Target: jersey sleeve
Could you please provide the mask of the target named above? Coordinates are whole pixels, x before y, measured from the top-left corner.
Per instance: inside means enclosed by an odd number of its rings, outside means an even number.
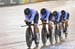
[[[32,11],[32,15],[29,21],[30,22],[32,22],[34,19],[36,12],[35,10],[30,10]]]

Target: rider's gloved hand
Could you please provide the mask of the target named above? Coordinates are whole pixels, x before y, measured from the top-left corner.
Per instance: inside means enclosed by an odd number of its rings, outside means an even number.
[[[31,22],[26,22],[26,25],[31,25]]]

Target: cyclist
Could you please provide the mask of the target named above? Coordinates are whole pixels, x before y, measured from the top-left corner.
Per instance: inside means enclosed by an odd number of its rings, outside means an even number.
[[[40,34],[39,36],[39,30],[37,26],[39,17],[39,15],[37,11],[33,9],[27,8],[24,10],[25,18],[25,20],[24,20],[28,26],[32,26],[31,25],[33,22],[34,33],[32,34],[33,36],[32,40],[33,39],[35,42],[37,48],[39,43],[40,37],[39,39]],[[29,44],[30,44],[30,43],[29,42]]]
[[[51,26],[50,22],[48,25],[49,34],[46,27],[46,25],[48,21],[51,22],[48,20],[52,20],[51,19],[50,15],[51,17],[51,12],[48,10],[44,8],[42,8],[40,12],[41,20],[43,25],[42,26],[42,36],[41,34],[42,38],[42,41],[45,46],[46,44],[47,38],[50,37],[50,42],[52,45],[52,33],[50,29],[52,28],[50,28]]]
[[[65,34],[65,38],[67,38],[67,33],[68,35],[67,31],[69,18],[69,13],[64,10],[61,10],[62,21],[63,33]]]
[[[53,11],[54,22],[55,30],[55,40],[57,44],[58,38],[58,36],[61,43],[62,40],[61,33],[62,27],[62,23],[61,25],[62,20],[61,13],[58,11]]]

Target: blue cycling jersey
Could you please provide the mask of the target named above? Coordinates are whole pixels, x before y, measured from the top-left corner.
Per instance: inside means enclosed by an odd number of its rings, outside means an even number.
[[[68,13],[66,12],[65,11],[64,20],[68,19]]]
[[[62,20],[61,13],[59,12],[57,12],[57,15],[55,17],[55,22],[60,23]]]
[[[35,21],[34,20],[36,13],[37,12],[33,9],[30,9],[31,11],[31,16],[26,16],[25,14],[25,19],[29,22]]]
[[[44,16],[41,14],[40,13],[41,19],[42,19],[47,21],[49,17],[50,13],[47,9],[46,12],[46,14],[48,15]]]

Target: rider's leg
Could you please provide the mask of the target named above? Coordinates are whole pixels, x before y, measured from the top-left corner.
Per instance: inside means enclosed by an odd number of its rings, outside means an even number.
[[[63,33],[65,34],[65,38],[67,38],[67,34],[68,22],[64,22],[62,26],[63,26]]]
[[[68,25],[68,21],[66,21],[65,24],[65,38],[67,38],[68,30],[67,31]]]
[[[35,25],[34,28],[34,30],[35,42],[37,48],[40,40],[40,35],[38,27]]]
[[[63,30],[64,35],[65,33],[65,38],[67,38],[67,26],[65,22],[62,24]]]
[[[58,31],[59,29],[58,33],[59,31],[59,37],[61,43],[62,40],[62,34],[61,36],[62,30],[62,24],[60,22],[58,27],[59,27]]]
[[[65,33],[65,26],[63,21],[62,23],[62,31],[64,35]]]
[[[39,33],[35,33],[35,43],[37,48],[40,40],[40,34]]]
[[[67,33],[68,35],[67,31],[67,27],[65,27],[65,38],[67,38]]]

